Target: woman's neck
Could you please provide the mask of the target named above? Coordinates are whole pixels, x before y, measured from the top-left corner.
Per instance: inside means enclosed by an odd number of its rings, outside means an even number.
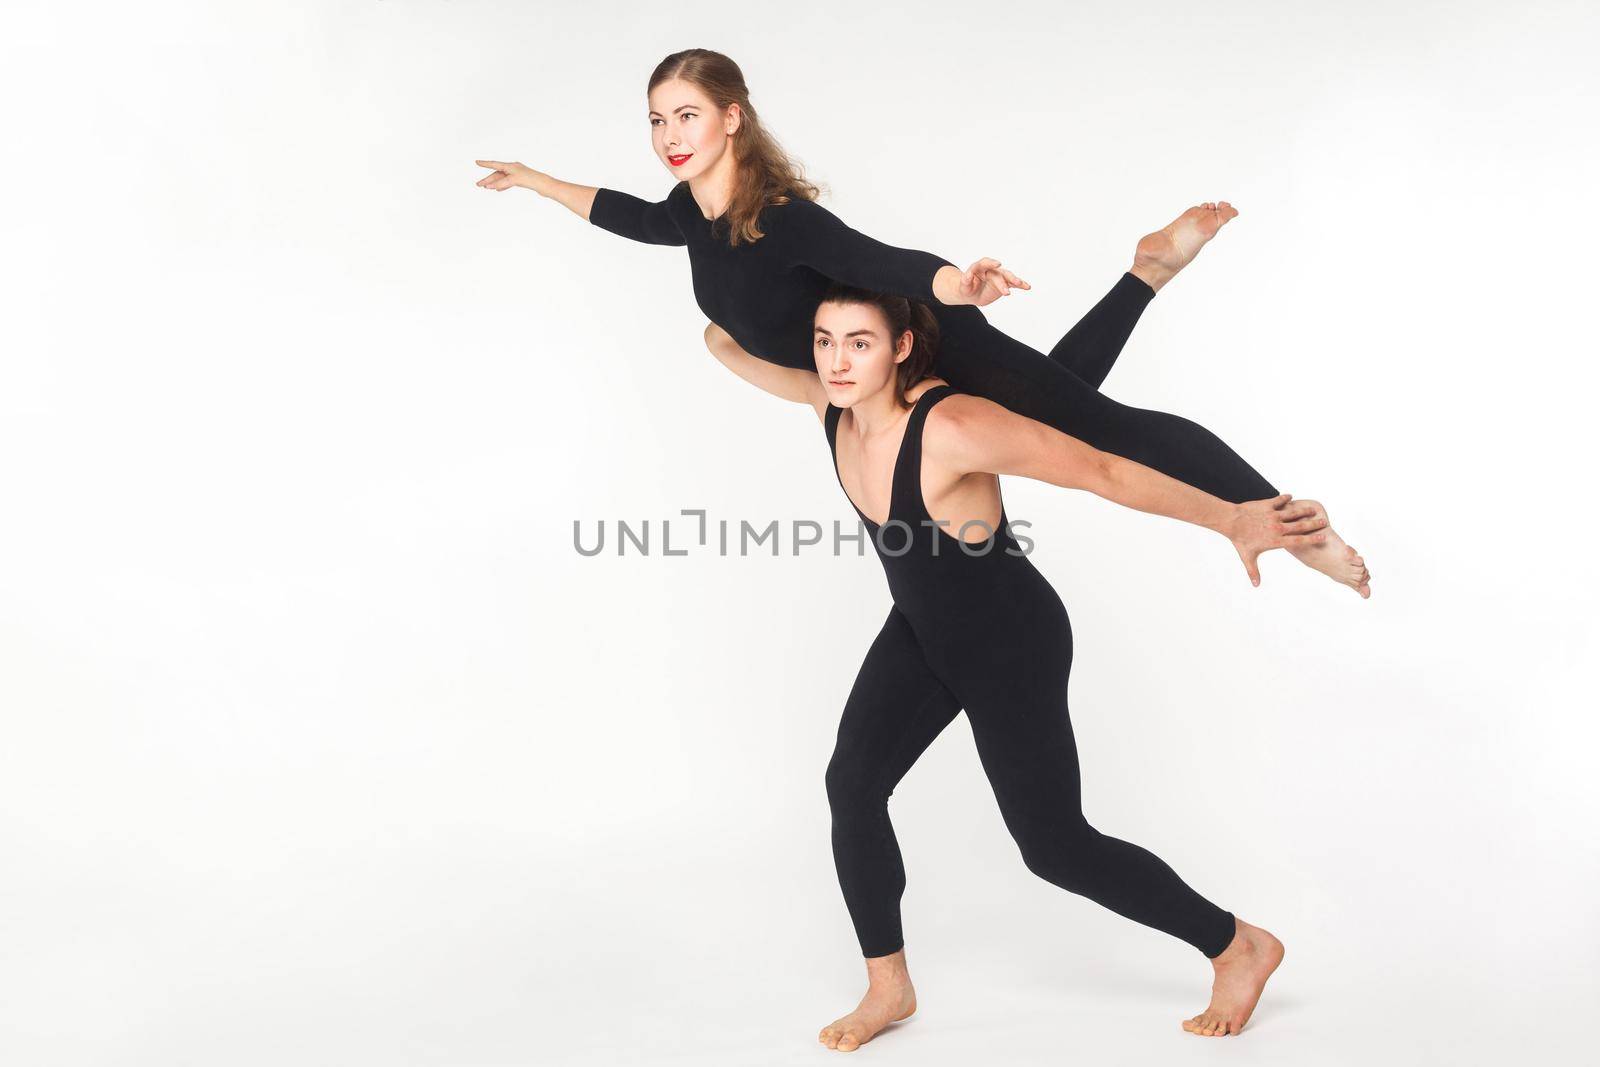
[[[689,181],[691,193],[703,217],[710,220],[721,216],[727,209],[732,196],[737,170],[732,149],[730,145],[718,161],[704,173]]]

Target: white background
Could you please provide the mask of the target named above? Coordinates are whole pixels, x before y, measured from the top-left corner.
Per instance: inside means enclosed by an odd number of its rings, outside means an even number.
[[[851,519],[814,418],[739,383],[704,352],[683,251],[626,243],[523,191],[483,192],[474,158],[516,158],[562,177],[660,198],[672,181],[650,153],[643,87],[666,52],[713,46],[741,62],[763,117],[858,229],[961,261],[997,255],[1035,286],[990,310],[999,326],[1045,350],[1119,276],[1137,238],[1198,200],[1229,198],[1243,213],[1149,308],[1106,392],[1204,422],[1288,492],[1319,498],[1377,575],[1367,602],[1275,554],[1255,590],[1220,537],[1057,490],[1010,480],[1006,499],[1071,612],[1077,641],[1072,703],[1091,822],[1157,852],[1205,895],[1283,937],[1288,957],[1243,1036],[1203,1043],[1178,1026],[1206,1005],[1210,968],[1190,947],[1038,881],[1020,864],[959,717],[897,790],[891,808],[910,872],[904,912],[921,1011],[858,1054],[882,1063],[1173,1063],[1496,1063],[1515,1053],[1571,1062],[1598,983],[1594,563],[1596,14],[1579,3],[1487,4],[798,4],[274,3],[9,5],[0,37],[5,223],[0,535],[0,1056],[15,1064],[780,1064],[824,1061],[815,1031],[856,1003],[864,975],[831,864],[823,773],[849,683],[890,602],[874,557],[578,557],[571,521],[662,519],[690,506],[730,520]]]

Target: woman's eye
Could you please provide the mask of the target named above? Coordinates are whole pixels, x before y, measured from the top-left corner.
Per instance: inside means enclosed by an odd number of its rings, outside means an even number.
[[[864,349],[866,347],[866,343],[863,341],[857,341],[855,344],[858,350]]]
[[[650,126],[663,125],[664,121],[658,118],[650,119]]]

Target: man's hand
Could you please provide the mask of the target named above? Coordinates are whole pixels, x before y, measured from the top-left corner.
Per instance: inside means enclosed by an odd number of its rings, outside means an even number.
[[[1256,561],[1261,553],[1276,548],[1286,548],[1298,544],[1317,544],[1325,541],[1327,534],[1315,532],[1328,526],[1326,512],[1314,501],[1293,501],[1291,494],[1284,493],[1277,497],[1235,505],[1234,513],[1223,531],[1234,545],[1254,586],[1260,586],[1260,574]]]

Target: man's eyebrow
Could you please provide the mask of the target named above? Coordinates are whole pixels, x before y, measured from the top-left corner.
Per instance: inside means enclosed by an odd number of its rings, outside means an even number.
[[[872,336],[875,332],[870,329],[859,329],[848,333],[844,336],[851,337],[864,335],[867,336]]]

